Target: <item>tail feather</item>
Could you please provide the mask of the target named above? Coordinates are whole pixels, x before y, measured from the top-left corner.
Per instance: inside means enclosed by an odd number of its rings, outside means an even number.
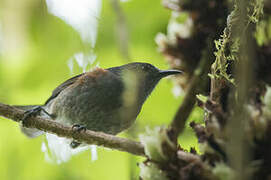
[[[23,127],[21,124],[20,126],[21,132],[25,135],[30,138],[34,138],[39,136],[43,134],[44,134],[44,132],[34,128],[29,128]],[[38,106],[39,105],[14,105],[13,107],[23,110],[29,110],[34,108]]]
[[[39,136],[43,134],[44,134],[44,132],[37,129],[32,128],[28,128],[24,127],[21,125],[20,126],[21,132],[25,135],[30,138],[34,138]]]

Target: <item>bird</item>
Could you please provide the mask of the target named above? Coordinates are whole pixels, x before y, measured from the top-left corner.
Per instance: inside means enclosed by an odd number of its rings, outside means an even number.
[[[54,89],[51,95],[43,105],[38,106],[32,105],[16,107],[25,110],[25,117],[23,121],[27,121],[28,117],[33,115],[48,116],[53,120],[63,124],[73,126],[79,130],[84,129],[115,135],[129,128],[135,121],[141,110],[142,106],[155,87],[161,79],[170,75],[175,75],[183,72],[179,70],[160,70],[153,65],[148,63],[136,62],[106,69],[96,68],[94,70],[77,75],[67,80]],[[22,126],[21,129],[23,133],[29,137],[36,137],[44,133],[36,129],[32,129]],[[69,144],[73,148],[80,146],[80,142],[73,141]]]

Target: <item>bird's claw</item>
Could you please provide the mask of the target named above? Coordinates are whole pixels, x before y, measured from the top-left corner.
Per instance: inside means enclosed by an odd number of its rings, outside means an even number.
[[[32,116],[35,116],[40,115],[41,112],[43,112],[49,116],[51,118],[53,118],[53,115],[49,114],[45,109],[42,108],[44,107],[38,106],[37,106],[33,108],[25,111],[24,114],[24,118],[23,116],[22,122],[23,126],[25,125],[28,118]]]
[[[38,106],[32,109],[26,110],[24,113],[24,115],[22,121],[23,127],[25,125],[28,118],[32,116],[36,116],[39,115],[42,109],[42,107],[40,106]]]
[[[72,127],[72,130],[75,132],[87,131],[85,130],[87,129],[85,125],[78,124],[74,124]],[[81,145],[81,143],[77,141],[73,140],[70,144],[70,147],[74,149],[75,148],[76,148]]]
[[[72,130],[77,132],[86,131],[86,129],[87,129],[85,125],[75,124],[72,126]]]
[[[73,140],[70,144],[70,146],[72,149],[76,148],[81,145],[81,143]]]

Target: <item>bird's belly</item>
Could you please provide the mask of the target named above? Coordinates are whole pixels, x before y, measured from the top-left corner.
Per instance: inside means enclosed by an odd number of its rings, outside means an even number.
[[[105,111],[98,107],[77,106],[70,106],[62,105],[58,104],[55,112],[51,111],[56,116],[55,120],[63,124],[70,125],[78,124],[86,126],[87,129],[95,131],[98,131],[110,134],[117,134],[123,131],[131,126],[135,120],[138,112],[135,113],[123,108],[114,108],[110,109],[110,108]],[[68,107],[73,107],[69,109]]]

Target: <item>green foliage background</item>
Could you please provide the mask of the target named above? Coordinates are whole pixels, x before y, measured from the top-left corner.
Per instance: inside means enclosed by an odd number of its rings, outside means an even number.
[[[74,29],[58,18],[48,13],[44,1],[34,3],[30,0],[25,0],[24,3],[33,4],[27,13],[27,20],[24,25],[27,43],[24,47],[8,55],[0,55],[0,102],[11,104],[42,104],[50,96],[52,89],[71,76],[67,61],[74,53],[81,51],[84,47],[79,35]],[[105,180],[114,179],[122,180],[133,179],[138,179],[138,169],[136,162],[144,160],[127,153],[100,148],[98,150],[98,161],[91,162],[91,153],[87,151],[73,157],[69,162],[59,165],[47,163],[41,150],[41,144],[44,139],[44,136],[34,139],[29,139],[22,135],[16,123],[0,117],[0,179],[11,180],[37,179],[41,180],[82,179],[101,179]],[[162,69],[167,69],[168,66],[162,55],[158,53],[154,38],[158,32],[165,32],[171,11],[164,9],[158,0],[134,0],[121,4],[125,14],[130,35],[129,44],[129,51],[131,55],[131,61],[149,62]],[[129,133],[123,132],[120,136],[137,138],[139,134],[143,132],[146,126],[150,127],[169,124],[181,102],[181,98],[174,98],[172,92],[173,84],[171,80],[165,79],[161,81],[143,107],[136,124]],[[102,13],[99,19],[99,32],[95,52],[101,67],[106,68],[127,63],[122,57],[118,48],[115,33],[116,17],[108,1],[103,1]],[[180,142],[186,150],[196,145],[196,140],[189,126],[180,138]],[[4,9],[6,1],[2,0],[0,4],[0,23],[9,9]],[[202,119],[202,111],[197,109],[189,119],[198,121]],[[13,27],[17,27],[17,20],[8,22],[13,23]],[[81,70],[77,68],[75,72],[80,74]],[[13,30],[19,32],[20,28]],[[6,46],[4,41],[1,46]],[[14,11],[8,13],[18,13]]]

